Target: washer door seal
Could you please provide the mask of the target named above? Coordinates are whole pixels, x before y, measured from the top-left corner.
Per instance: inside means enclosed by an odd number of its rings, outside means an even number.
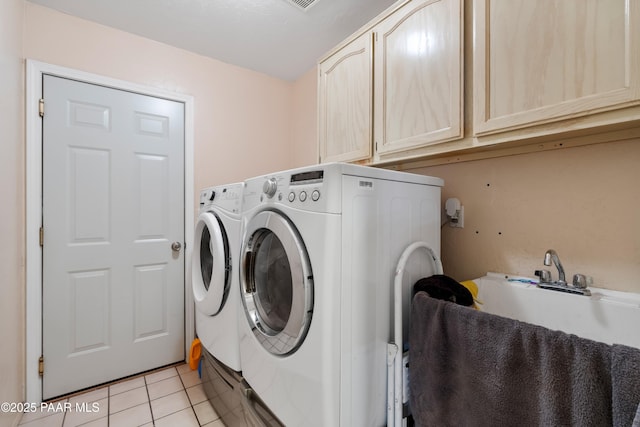
[[[200,214],[198,218],[195,231],[194,246],[192,257],[192,288],[196,306],[203,314],[211,316],[218,314],[226,301],[229,292],[231,275],[231,262],[228,239],[223,224],[214,212],[208,211]]]
[[[246,316],[254,334],[263,347],[271,353],[283,356],[295,352],[302,343],[310,326],[313,308],[313,276],[307,250],[295,226],[281,212],[266,210],[260,212],[249,221],[246,228],[242,251],[240,278],[242,286],[243,302]]]

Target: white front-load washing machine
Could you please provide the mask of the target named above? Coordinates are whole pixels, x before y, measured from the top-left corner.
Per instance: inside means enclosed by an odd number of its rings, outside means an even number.
[[[396,264],[403,250],[414,241],[426,241],[438,257],[440,250],[440,194],[443,181],[438,178],[347,164],[333,163],[275,173],[246,180],[243,201],[243,238],[240,262],[240,281],[243,312],[239,323],[241,361],[244,378],[271,411],[287,426],[380,426],[386,424],[386,399],[387,381],[386,348],[392,336],[393,282]],[[417,270],[429,270],[432,266],[414,263]],[[410,294],[406,292],[405,309],[409,304]],[[416,271],[416,275],[429,275],[429,271]]]
[[[239,283],[239,256],[241,240],[241,206],[244,183],[235,183],[203,189],[200,194],[199,216],[195,227],[194,248],[192,256],[192,287],[196,308],[196,332],[202,344],[201,373],[203,390],[214,409],[227,427],[283,427],[242,378],[239,350],[238,319],[241,307]]]
[[[238,262],[241,239],[241,210],[243,182],[203,189],[200,194],[200,210],[195,229],[194,246],[192,258],[192,286],[196,309],[196,332],[204,348],[214,357],[228,367],[235,371],[241,371],[239,351],[238,330],[238,310],[240,306],[238,276]]]

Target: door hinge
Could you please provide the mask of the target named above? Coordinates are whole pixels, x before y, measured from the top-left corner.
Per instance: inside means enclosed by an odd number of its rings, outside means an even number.
[[[40,117],[44,117],[44,99],[40,98],[42,99],[39,99],[39,115]]]
[[[42,354],[39,359],[38,368],[39,376],[42,377],[43,377],[44,371],[44,358]]]
[[[39,230],[39,243],[40,247],[43,247],[44,241],[44,228],[41,226]]]

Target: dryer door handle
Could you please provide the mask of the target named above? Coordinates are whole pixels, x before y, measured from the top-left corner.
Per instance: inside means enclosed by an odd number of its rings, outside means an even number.
[[[256,289],[255,285],[254,264],[254,260],[255,254],[251,251],[247,251],[244,256],[244,263],[243,268],[245,272],[245,282],[244,284],[245,292],[250,294],[255,293]]]

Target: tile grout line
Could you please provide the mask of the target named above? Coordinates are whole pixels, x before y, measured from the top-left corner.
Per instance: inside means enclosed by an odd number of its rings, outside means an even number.
[[[67,411],[65,410],[64,410],[62,419],[62,423],[61,426],[64,427],[65,421],[67,415]],[[69,401],[68,397],[65,401],[65,402],[69,402]]]
[[[149,408],[150,410],[151,418],[151,422],[155,427],[155,418],[153,414],[153,409],[151,404],[151,400],[148,388],[149,383],[148,385],[146,374],[144,377],[145,389],[147,395]]]
[[[187,389],[182,378],[182,374],[181,376],[179,371],[178,373],[179,377],[184,389],[186,395],[190,405],[191,409],[198,424],[198,426],[202,426],[202,425],[195,410],[193,403],[191,400],[191,398],[187,392]]]
[[[177,367],[176,366],[168,369],[175,369],[178,378],[181,384],[182,389],[176,392],[161,397],[167,397],[173,394],[178,394],[182,390],[185,394],[189,403],[189,407],[191,408],[194,415],[199,426],[201,425],[194,408],[190,398],[186,390],[186,387],[181,375]],[[153,410],[151,404],[151,399],[149,393],[147,380],[146,375],[144,379],[152,417],[152,422],[155,427],[155,422],[156,420],[153,414]],[[159,419],[167,417],[171,415],[179,412],[188,408],[183,408],[185,409],[178,410],[169,414],[167,414]]]

